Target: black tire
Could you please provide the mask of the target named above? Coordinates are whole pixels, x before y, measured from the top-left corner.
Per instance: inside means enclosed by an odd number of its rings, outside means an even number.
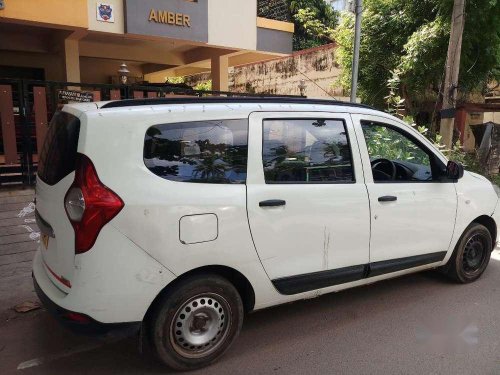
[[[236,288],[226,279],[217,275],[206,274],[192,277],[179,283],[160,300],[150,317],[149,324],[149,335],[154,353],[165,364],[172,369],[181,371],[198,369],[206,366],[213,362],[223,355],[238,335],[242,326],[244,313],[242,300]]]
[[[461,283],[468,283],[477,280],[482,274],[488,265],[493,247],[491,235],[486,227],[477,223],[472,223],[464,232],[457,245],[452,256],[444,268],[445,274],[455,281]]]

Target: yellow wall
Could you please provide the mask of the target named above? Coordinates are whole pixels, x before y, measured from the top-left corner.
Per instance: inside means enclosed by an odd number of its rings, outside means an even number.
[[[4,9],[0,11],[0,20],[3,18],[19,21],[25,21],[33,23],[39,23],[63,26],[74,28],[88,28],[87,0],[6,0]]]
[[[117,60],[99,59],[94,58],[80,57],[81,82],[92,83],[111,83],[111,76],[118,76],[118,70],[122,61]],[[140,63],[135,63],[127,62],[127,66],[130,71],[129,77],[140,77],[143,75]]]
[[[286,22],[275,20],[259,17],[257,17],[257,27],[265,28],[293,33],[294,31],[294,24],[290,22]]]

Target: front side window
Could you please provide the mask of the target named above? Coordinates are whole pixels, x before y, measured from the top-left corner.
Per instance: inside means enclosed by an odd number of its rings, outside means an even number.
[[[266,183],[345,183],[354,181],[354,174],[348,137],[344,122],[340,120],[318,119],[270,119],[263,122],[263,162],[265,179]]]
[[[147,168],[157,175],[168,180],[184,182],[213,183],[238,184],[246,182],[248,145],[248,119],[238,119],[236,120],[216,120],[156,125],[149,128],[146,133],[144,147],[144,161]]]
[[[373,178],[375,182],[408,182],[431,181],[433,178],[431,164],[431,157],[424,149],[408,136],[395,128],[380,123],[367,121],[362,121],[362,127],[370,159]]]

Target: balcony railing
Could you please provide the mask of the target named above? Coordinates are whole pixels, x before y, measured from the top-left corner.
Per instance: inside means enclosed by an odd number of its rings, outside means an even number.
[[[280,21],[291,22],[291,16],[288,1],[286,0],[257,0],[257,16]]]

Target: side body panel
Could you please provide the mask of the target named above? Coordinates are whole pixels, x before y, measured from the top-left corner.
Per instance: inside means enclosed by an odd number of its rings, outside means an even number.
[[[104,322],[132,321],[143,317],[154,297],[176,277],[197,268],[209,265],[221,265],[236,269],[249,280],[255,291],[255,310],[279,304],[316,296],[434,267],[442,263],[436,263],[307,292],[288,295],[278,293],[265,271],[255,249],[248,223],[245,185],[193,184],[165,180],[151,173],[143,163],[144,132],[152,125],[173,122],[247,118],[251,112],[262,110],[273,112],[288,111],[344,113],[346,108],[315,105],[273,105],[266,108],[255,105],[180,105],[148,106],[99,110],[84,109],[88,112],[79,113],[85,128],[79,140],[79,151],[91,157],[101,180],[124,200],[125,208],[103,230],[92,250],[75,258],[74,284],[86,287],[73,297],[65,299],[62,306],[77,311],[73,306],[81,306],[82,312]],[[457,225],[446,260],[469,218],[493,212],[497,198],[486,183],[467,175],[457,185],[459,196]],[[179,239],[180,218],[194,216],[208,213],[205,238],[212,238],[213,214],[217,217],[217,239],[198,243],[197,239],[184,238],[185,245]],[[346,265],[349,260],[347,252],[329,253],[327,265]],[[356,167],[356,180],[368,164],[361,158]],[[37,262],[37,256],[34,267],[35,275],[49,279]],[[64,294],[56,288],[50,294],[57,301],[63,301]],[[476,186],[485,193],[480,203],[476,203]],[[461,188],[459,184],[468,182],[471,178],[477,180],[474,186]],[[355,109],[360,114],[368,115],[376,112],[368,109]],[[361,144],[362,136],[357,129],[356,134],[357,143]],[[97,292],[96,303],[89,303]],[[134,299],[134,306],[123,307]],[[106,303],[112,300],[115,307],[111,308]],[[460,193],[465,199],[461,207]],[[109,299],[115,292],[117,300]],[[252,172],[249,165],[249,179]],[[120,314],[120,307],[126,313]]]
[[[178,105],[165,108],[143,107],[129,109],[124,117],[123,109],[110,109],[85,114],[87,122],[92,123],[84,137],[81,151],[93,160],[101,180],[121,197],[125,204],[124,208],[110,224],[119,232],[177,276],[197,268],[213,265],[225,266],[238,270],[250,281],[258,297],[273,301],[276,292],[265,272],[254,248],[248,224],[246,208],[246,186],[242,184],[220,184],[177,182],[161,178],[147,168],[143,159],[144,141],[147,129],[153,125],[194,121],[248,118],[248,110],[229,111],[226,106],[191,106],[190,111],[186,111],[186,106]],[[188,219],[199,215],[207,220],[202,220],[204,239],[200,241],[183,233],[180,239],[180,226],[200,225],[200,221]],[[213,223],[217,224],[217,236],[212,236]]]

